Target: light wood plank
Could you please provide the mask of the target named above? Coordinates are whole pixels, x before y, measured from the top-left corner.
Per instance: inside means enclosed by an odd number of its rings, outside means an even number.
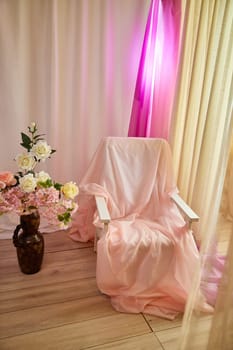
[[[154,332],[157,332],[163,330],[170,329],[176,327],[181,326],[183,317],[182,313],[173,320],[170,320],[161,318],[151,315],[146,315],[146,314],[144,315],[151,328],[152,328]]]
[[[16,249],[15,248],[13,244],[11,239],[0,239],[0,259],[7,259],[15,256]]]
[[[64,282],[56,283],[50,283],[44,284],[40,286],[33,286],[29,288],[22,289],[16,290],[12,290],[5,292],[0,292],[0,313],[33,308],[39,306],[52,304],[57,303],[62,303],[66,301],[78,299],[92,296],[99,295],[100,293],[97,288],[95,278],[87,278],[79,280],[79,279]]]
[[[116,314],[117,313],[112,307],[108,298],[103,295],[83,298],[61,303],[62,304],[52,304],[44,306],[36,307],[31,310],[27,309],[0,314],[0,338],[18,335],[55,327],[71,323],[82,322],[87,320]]]
[[[162,331],[156,332],[156,335],[161,343],[164,349],[165,350],[173,350],[177,348],[177,343],[180,335],[181,329],[181,327],[176,327],[168,329]]]
[[[159,342],[154,334],[144,334],[146,335],[132,337],[119,341],[102,345],[96,347],[92,347],[92,350],[110,350],[108,349],[115,350],[163,350],[163,349]]]
[[[85,263],[79,260],[77,262],[73,262],[71,266],[68,262],[66,265],[58,266],[49,266],[45,269],[43,265],[42,268],[37,274],[31,275],[26,275],[20,272],[18,267],[16,273],[6,274],[0,279],[5,281],[0,284],[0,292],[5,292],[20,289],[24,289],[44,285],[51,284],[60,283],[68,281],[73,281],[85,278],[95,278],[95,262],[91,261],[85,261]]]
[[[195,319],[193,316],[192,320],[192,324],[191,328],[193,336],[192,341],[189,345],[189,350],[205,350],[207,345],[208,337],[208,333],[210,329],[211,325],[212,315],[202,315],[204,316],[199,316]],[[177,328],[167,329],[156,333],[157,336],[164,348],[164,350],[172,350],[176,349],[180,341],[181,327],[175,327]],[[218,350],[224,350],[223,348]]]
[[[118,313],[117,314],[86,321],[49,329],[42,331],[30,333],[0,340],[0,350],[21,350],[30,349],[39,350],[44,349],[48,350],[57,349],[75,350],[84,349],[92,346],[104,344],[137,335],[149,333],[151,332],[141,315],[124,314]]]

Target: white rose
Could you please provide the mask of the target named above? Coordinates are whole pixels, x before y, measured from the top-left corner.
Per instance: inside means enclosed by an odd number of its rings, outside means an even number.
[[[50,179],[51,179],[50,175],[47,173],[43,171],[40,171],[40,172],[36,174],[37,183],[38,182],[45,182]]]
[[[27,192],[29,193],[34,191],[37,185],[37,181],[33,174],[28,174],[19,179],[20,188],[25,192]]]
[[[21,170],[25,170],[27,171],[31,170],[35,167],[36,163],[34,156],[30,153],[24,153],[16,156],[16,161],[18,166]]]
[[[51,153],[51,146],[48,145],[46,141],[40,140],[32,147],[31,152],[35,155],[38,160],[42,160],[43,161],[49,157]]]
[[[34,133],[36,130],[36,123],[35,122],[31,122],[29,127],[29,131],[32,133]]]
[[[62,192],[67,199],[74,199],[75,196],[78,195],[79,191],[78,186],[73,182],[69,182],[65,184],[64,184],[61,189]]]

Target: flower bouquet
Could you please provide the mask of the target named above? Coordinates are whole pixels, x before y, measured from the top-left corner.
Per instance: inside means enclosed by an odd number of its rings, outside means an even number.
[[[67,228],[71,220],[72,214],[76,211],[78,206],[75,199],[79,191],[78,186],[72,181],[62,184],[56,182],[51,178],[49,174],[43,171],[36,172],[35,168],[38,163],[45,162],[55,151],[47,143],[43,138],[44,134],[37,134],[37,124],[32,122],[28,128],[29,134],[21,133],[22,140],[21,145],[26,151],[17,155],[15,159],[18,166],[18,171],[15,175],[8,171],[0,172],[0,215],[4,213],[14,212],[20,216],[29,214],[36,210],[38,210],[41,217],[44,217],[51,225],[57,225],[61,228]]]

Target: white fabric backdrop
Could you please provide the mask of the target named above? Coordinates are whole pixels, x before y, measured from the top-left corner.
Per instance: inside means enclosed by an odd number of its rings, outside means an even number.
[[[0,0],[0,119],[1,123],[0,140],[0,171],[7,170],[16,171],[16,165],[12,159],[20,150],[20,132],[26,130],[30,121],[38,121],[39,131],[47,134],[46,139],[57,151],[48,164],[47,171],[59,181],[73,180],[79,182],[98,143],[103,136],[123,136],[127,135],[129,121],[138,65],[150,0]]]
[[[151,0],[0,0],[0,171],[10,170],[14,172],[18,170],[14,161],[15,155],[23,150],[20,146],[20,131],[27,131],[27,127],[31,121],[37,121],[40,133],[45,133],[47,142],[57,151],[42,169],[48,171],[53,178],[60,182],[72,180],[79,183],[102,136],[127,136],[138,66],[149,7]],[[12,229],[19,220],[15,215],[5,215],[0,218],[0,230],[4,231]]]

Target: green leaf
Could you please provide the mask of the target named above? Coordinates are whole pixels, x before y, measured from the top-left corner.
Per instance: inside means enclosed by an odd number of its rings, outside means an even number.
[[[59,214],[58,216],[58,220],[62,222],[64,218],[63,215]]]
[[[52,187],[53,185],[53,183],[51,179],[47,179],[46,182],[47,187]]]
[[[23,177],[24,173],[23,175],[23,172],[20,171],[16,173],[20,176],[18,177]]]
[[[43,140],[45,139],[43,138],[36,138],[38,139],[33,138],[33,141],[35,145],[38,141]]]
[[[46,134],[41,134],[39,135],[33,136],[33,140],[32,138],[34,144],[36,144],[38,141],[43,140],[44,140],[43,136]]]
[[[21,135],[22,141],[24,144],[31,144],[31,142],[32,142],[30,137],[24,133],[22,131]]]
[[[34,139],[38,140],[40,138],[42,139],[40,140],[44,139],[40,137],[44,136],[45,136],[45,134],[42,134],[34,136]]]
[[[59,192],[62,186],[62,184],[58,183],[54,183],[55,190],[56,188]]]
[[[70,220],[71,216],[69,212],[64,212],[66,213],[60,214],[58,216],[58,220],[64,223],[64,224],[68,224]]]
[[[65,220],[69,220],[71,215],[70,214],[69,212],[65,212],[64,214],[64,218]]]
[[[49,188],[53,186],[52,180],[50,179],[48,179],[44,182],[38,182],[38,185],[43,188]]]
[[[24,133],[21,133],[22,142],[21,145],[29,151],[30,151],[32,143],[32,141],[30,137]]]

